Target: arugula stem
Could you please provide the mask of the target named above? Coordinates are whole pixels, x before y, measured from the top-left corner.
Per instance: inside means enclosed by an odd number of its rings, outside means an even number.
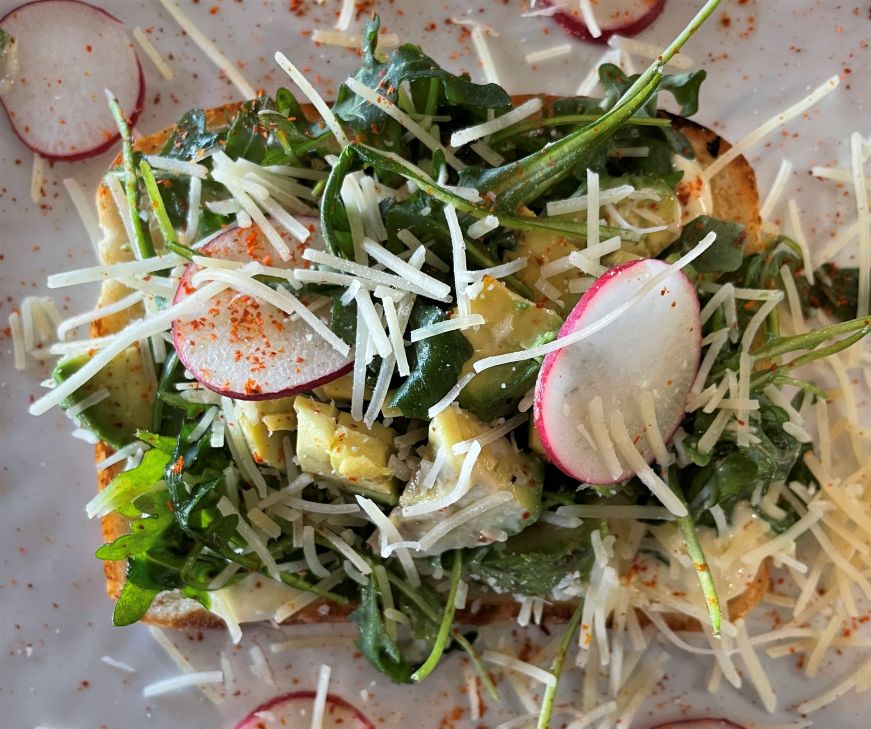
[[[154,398],[152,421],[152,430],[155,434],[160,432],[163,418],[163,400],[159,397],[160,393],[166,391],[174,378],[179,361],[175,348],[171,348],[171,351],[164,362],[162,371],[157,386],[157,397]]]
[[[324,146],[329,145],[333,139],[333,133],[327,130],[326,132],[305,142],[293,147],[293,152],[299,157],[301,157],[309,152],[317,150]]]
[[[483,173],[479,189],[493,193],[497,196],[497,206],[500,210],[513,211],[543,195],[547,190],[570,174],[596,146],[614,133],[642,107],[656,90],[662,79],[664,67],[710,16],[719,4],[720,0],[707,0],[692,20],[624,94],[612,108],[595,121],[552,144],[522,159]],[[475,179],[462,181],[462,184],[474,183]]]
[[[863,317],[820,328],[807,333],[779,338],[755,349],[752,353],[755,358],[762,356],[771,358],[798,350],[812,350],[822,343],[840,335],[853,333],[858,330],[866,333],[871,326],[871,317]]]
[[[718,594],[698,536],[692,516],[688,515],[683,517],[677,517],[676,520],[683,534],[688,553],[691,558],[704,595],[711,623],[712,632],[715,637],[719,636],[721,626],[722,612]]]
[[[597,121],[602,115],[586,114],[569,114],[540,119],[524,120],[497,132],[490,136],[489,143],[494,144],[524,133],[537,130],[542,128],[575,125],[580,123]],[[672,124],[668,118],[632,116],[626,120],[625,124],[640,126],[668,127]]]
[[[423,192],[437,200],[479,220],[493,214],[492,208],[474,203],[439,185],[427,174],[394,154],[357,143],[353,143],[344,149],[329,177],[324,191],[321,217],[325,240],[332,250],[336,250],[332,228],[333,211],[340,202],[339,192],[342,178],[350,169],[354,156],[366,164],[401,176],[415,183]],[[498,213],[500,227],[516,230],[542,231],[582,240],[587,239],[586,223],[569,223],[556,219],[519,216],[508,213]],[[627,231],[609,226],[600,226],[600,235],[605,238],[617,235],[626,240],[637,238]]]
[[[425,101],[424,115],[430,117],[434,115],[437,108],[439,86],[440,82],[438,78],[433,77],[429,79],[429,84],[426,102]]]
[[[439,630],[430,655],[424,663],[412,676],[413,681],[420,682],[429,676],[438,664],[449,641],[455,613],[455,598],[462,571],[462,550],[454,550],[451,574],[451,585],[446,599],[446,603]]]
[[[157,223],[168,249],[190,260],[196,252],[180,243],[174,228],[170,220],[152,169],[144,158],[140,163],[139,167],[142,177]]]
[[[143,222],[139,215],[139,195],[132,140],[129,127],[117,100],[112,94],[107,91],[108,101],[110,109],[122,139],[122,157],[125,176],[125,193],[131,218],[131,224],[136,241],[130,241],[131,245],[135,245],[141,259],[152,258],[155,254],[154,247],[143,226]]]
[[[497,689],[485,667],[479,654],[467,638],[463,635],[457,629],[452,630],[451,636],[468,655],[477,673],[491,698],[495,701],[500,701]]]
[[[439,625],[442,618],[429,602],[426,600],[403,579],[389,571],[387,573],[389,582],[407,597],[421,612],[421,613],[435,625]]]
[[[694,520],[688,513],[685,517],[677,517],[676,520],[682,532],[687,549],[688,554],[692,560],[706,603],[711,622],[712,633],[715,637],[719,636],[721,626],[722,614],[719,598],[704,552],[698,538]],[[686,501],[677,482],[676,472],[672,470],[668,476],[668,483],[671,489],[686,506]]]
[[[859,331],[852,335],[821,349],[815,349],[789,362],[772,369],[759,372],[752,377],[750,385],[752,390],[760,388],[789,371],[814,361],[825,358],[849,348],[860,341],[871,332],[871,320],[865,320],[869,322]]]
[[[547,729],[552,715],[560,678],[568,651],[579,626],[582,616],[584,601],[581,600],[572,615],[563,635],[549,670],[558,679],[554,685],[548,685],[545,690],[542,701],[541,709],[539,713],[536,729]]]

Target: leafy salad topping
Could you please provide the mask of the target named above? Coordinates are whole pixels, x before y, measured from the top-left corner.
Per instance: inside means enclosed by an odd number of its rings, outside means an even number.
[[[718,584],[727,582],[706,560],[707,533],[749,517],[779,535],[805,516],[790,500],[760,505],[785,482],[810,487],[815,480],[803,461],[810,439],[795,419],[826,394],[797,368],[849,347],[871,331],[868,317],[856,319],[858,272],[825,267],[811,285],[804,280],[801,250],[786,237],[769,238],[751,252],[745,227],[707,211],[693,216],[679,189],[694,150],[674,117],[657,109],[657,93],[671,93],[685,117],[697,112],[704,70],[666,76],[663,67],[715,8],[708,3],[648,70],[630,78],[614,65],[600,67],[603,98],[540,99],[537,112],[487,134],[480,145],[449,147],[451,135],[497,120],[515,107],[503,88],[451,74],[413,45],[402,45],[385,58],[377,49],[379,19],[370,20],[362,42],[363,66],[339,91],[333,110],[349,141],[345,147],[284,88],[214,114],[195,109],[185,114],[154,156],[136,150],[116,101],[109,100],[124,142],[121,166],[107,174],[123,183],[122,217],[129,223],[131,252],[140,260],[163,256],[147,295],[155,312],[179,305],[180,266],[236,272],[224,281],[257,282],[292,319],[293,301],[308,308],[353,351],[353,372],[314,385],[232,401],[207,372],[186,370],[185,352],[153,340],[144,348],[158,369],[145,407],[119,409],[119,394],[110,390],[76,414],[96,435],[119,449],[135,443],[141,454],[88,505],[92,517],[115,512],[130,520],[130,532],[99,548],[97,558],[126,561],[126,579],[114,609],[116,626],[140,621],[161,591],[176,590],[218,612],[229,589],[256,574],[286,584],[285,619],[317,598],[331,609],[354,605],[360,648],[373,665],[395,682],[423,681],[449,650],[464,650],[490,686],[465,622],[486,600],[577,602],[551,670],[558,676],[574,633],[589,647],[591,614],[601,612],[621,576],[664,562],[674,575],[689,566],[692,587],[715,634],[729,618]],[[579,484],[547,461],[529,415],[542,356],[483,368],[483,359],[553,343],[570,309],[610,265],[647,257],[673,263],[703,242],[707,248],[684,269],[699,297],[703,359],[678,432],[666,445],[668,458],[653,467],[685,512],[670,514],[636,475],[610,484]],[[237,227],[264,234],[275,250],[249,263],[210,256],[209,243]],[[839,321],[809,332],[784,327],[777,307],[794,285],[804,306],[824,308]],[[92,357],[80,354],[61,363],[54,375],[61,386]],[[68,409],[101,392],[99,376],[61,402]],[[539,727],[548,725],[556,689],[547,688]],[[245,304],[244,316],[263,317],[262,306]]]

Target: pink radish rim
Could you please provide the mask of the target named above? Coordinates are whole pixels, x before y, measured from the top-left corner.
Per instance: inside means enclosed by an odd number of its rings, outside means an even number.
[[[535,428],[547,456],[554,465],[569,476],[590,483],[579,476],[564,464],[555,453],[542,421],[541,411],[544,398],[544,388],[542,384],[557,363],[562,350],[557,350],[546,355],[536,381],[533,412]],[[593,299],[596,292],[616,276],[628,269],[648,261],[658,261],[658,259],[645,258],[619,264],[611,268],[596,280],[571,311],[558,333],[559,338],[574,331],[576,322],[585,312],[589,303]],[[677,271],[685,284],[697,295],[692,297],[695,304],[697,314],[700,314],[700,305],[695,287],[682,271]],[[668,435],[662,437],[666,443],[671,439],[683,420],[683,415],[668,429]],[[633,472],[627,471],[620,478],[595,483],[598,485],[606,485],[622,482]],[[693,369],[697,371],[701,360],[701,347],[699,345]],[[701,341],[701,326],[696,331],[696,340]]]
[[[292,692],[275,697],[260,705],[247,714],[237,725],[237,729],[247,723],[254,714],[261,711],[268,711],[273,707],[282,703],[304,699],[314,699],[317,695],[315,691],[308,690]],[[376,729],[376,725],[364,714],[356,707],[344,699],[333,694],[327,694],[327,704],[333,703],[349,710],[366,729]]]
[[[3,108],[9,120],[12,131],[27,149],[49,161],[75,162],[97,156],[111,149],[120,139],[119,132],[100,144],[87,150],[68,155],[46,154],[30,145],[18,130],[6,105],[0,96],[0,104]],[[116,22],[123,27],[122,21],[102,8],[80,0],[32,0],[8,11],[0,20],[0,25],[11,15],[29,6],[53,2],[75,3],[96,11]],[[134,126],[143,110],[146,96],[146,85],[144,73],[138,55],[134,52],[138,74],[138,86],[139,92],[133,110],[128,119],[129,126]]]
[[[611,36],[618,34],[630,37],[636,35],[653,23],[664,10],[665,0],[659,0],[640,16],[628,24],[606,28],[600,27],[602,33],[600,37],[594,38],[582,20],[564,12],[554,13],[553,18],[567,33],[583,41],[599,44],[606,44]],[[545,6],[553,6],[553,0],[545,0]]]

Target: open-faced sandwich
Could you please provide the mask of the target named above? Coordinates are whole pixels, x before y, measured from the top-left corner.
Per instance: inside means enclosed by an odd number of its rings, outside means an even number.
[[[384,56],[377,48],[378,18],[371,19],[363,43],[363,65],[329,107],[284,55],[276,58],[313,105],[302,104],[286,89],[224,108],[190,111],[174,127],[134,142],[115,103],[124,148],[98,191],[101,265],[52,277],[54,286],[103,280],[90,339],[56,366],[55,387],[32,406],[36,415],[60,404],[98,437],[99,492],[87,512],[102,519],[106,545],[101,548],[117,626],[144,621],[175,627],[226,626],[237,641],[244,622],[355,621],[363,654],[396,683],[425,679],[452,645],[482,665],[465,627],[515,616],[519,622],[568,622],[552,673],[559,674],[567,645],[579,634],[582,653],[606,656],[650,622],[664,631],[704,630],[728,680],[736,675],[729,646],[747,640],[742,621],[769,588],[769,563],[793,560],[796,540],[830,512],[819,500],[807,420],[826,394],[795,369],[846,348],[869,332],[853,271],[829,269],[810,285],[802,246],[761,230],[755,174],[743,156],[715,133],[687,119],[696,112],[704,70],[664,76],[663,68],[716,4],[711,2],[648,70],[630,78],[612,64],[599,68],[604,98],[509,97],[499,86],[452,75],[412,44]],[[805,327],[802,308],[824,305],[839,322],[814,331]],[[657,94],[672,94],[680,115],[657,110]],[[554,687],[547,686],[543,723],[549,716]]]

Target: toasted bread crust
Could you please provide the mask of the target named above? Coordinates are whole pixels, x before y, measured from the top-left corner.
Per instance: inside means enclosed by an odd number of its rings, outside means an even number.
[[[744,252],[753,253],[761,246],[760,232],[759,200],[754,170],[742,155],[722,170],[711,182],[715,216],[744,224],[747,232]],[[194,601],[174,592],[160,594],[142,621],[166,627],[191,630],[223,627],[223,621]],[[125,237],[123,226],[108,188],[102,184],[97,191],[97,206],[104,239],[101,245],[101,259],[107,264],[131,259],[131,254],[120,247]],[[673,122],[689,139],[702,166],[706,167],[731,145],[711,130],[681,117],[672,117]],[[509,597],[496,597],[482,601],[475,611],[463,610],[457,613],[458,622],[470,625],[483,625],[515,619],[520,608],[519,603]],[[746,615],[759,604],[769,585],[769,562],[764,560],[751,583],[728,603],[728,617],[734,621]],[[284,624],[334,623],[346,621],[356,605],[341,606],[320,599],[288,618]],[[124,583],[125,563],[118,561],[106,561],[104,567],[108,595],[116,600]],[[127,519],[113,512],[102,519],[103,538],[109,542],[126,533],[129,527]],[[567,623],[575,607],[573,603],[562,602],[545,605],[543,620],[549,623]],[[679,613],[664,613],[664,618],[673,631],[701,631],[703,626],[693,618]],[[134,147],[146,153],[158,152],[172,131],[171,127],[137,140]],[[92,323],[91,334],[96,338],[117,331],[127,323],[122,314]],[[235,103],[207,111],[207,124],[218,124],[240,105]],[[98,472],[98,489],[103,490],[121,469],[121,463]],[[114,451],[107,443],[96,445],[95,460],[100,462]],[[316,111],[308,104],[302,108],[308,118],[317,119]],[[646,616],[639,612],[640,623],[647,624]],[[518,96],[513,99],[518,103],[530,97]],[[120,163],[120,155],[112,164]]]

